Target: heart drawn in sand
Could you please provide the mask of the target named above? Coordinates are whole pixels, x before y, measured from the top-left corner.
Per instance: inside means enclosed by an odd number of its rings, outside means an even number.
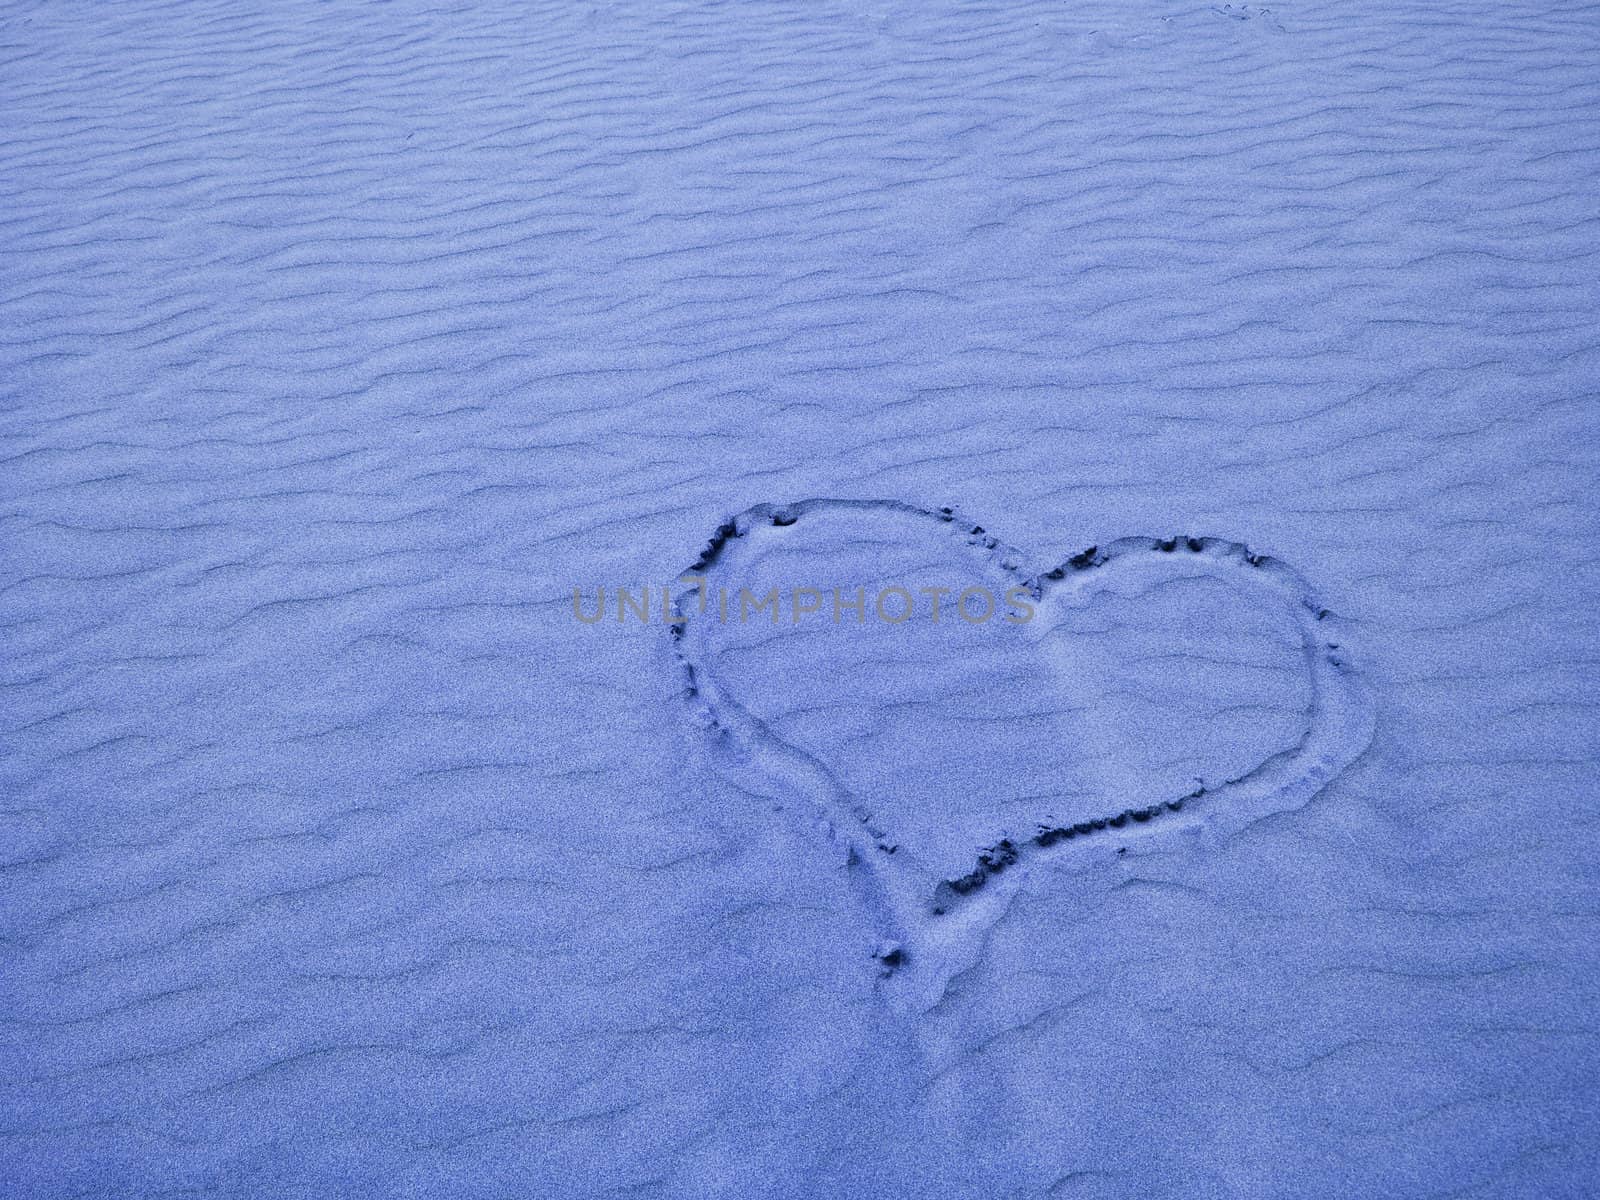
[[[721,526],[674,595],[676,653],[718,766],[804,800],[845,848],[849,874],[876,932],[885,973],[950,972],[1032,865],[1067,855],[1119,853],[1233,829],[1270,814],[1299,809],[1356,759],[1371,737],[1371,708],[1337,634],[1338,623],[1289,565],[1215,537],[1127,538],[1086,550],[1045,570],[952,510],[928,511],[898,502],[816,499],[751,508]]]

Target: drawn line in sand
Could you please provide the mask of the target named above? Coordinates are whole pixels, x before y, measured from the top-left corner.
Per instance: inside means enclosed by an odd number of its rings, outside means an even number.
[[[684,576],[715,576],[740,538],[781,537],[819,515],[888,514],[932,522],[1000,585],[1024,586],[1035,600],[1064,610],[1083,605],[1115,583],[1207,578],[1227,584],[1253,602],[1278,607],[1292,622],[1311,697],[1303,732],[1293,744],[1232,777],[1154,802],[1127,808],[1108,800],[1099,814],[1063,823],[1048,822],[973,849],[970,868],[952,875],[932,871],[883,824],[869,797],[855,794],[821,758],[785,739],[741,702],[711,664],[716,624],[692,620],[696,587],[674,596],[674,613],[689,620],[669,627],[687,698],[712,740],[712,755],[726,765],[737,762],[806,799],[844,850],[849,879],[878,935],[876,954],[887,976],[916,979],[912,990],[930,1003],[953,972],[974,958],[983,933],[1004,909],[1028,864],[1069,855],[1127,854],[1185,837],[1227,834],[1268,815],[1301,809],[1353,763],[1371,742],[1373,707],[1338,632],[1342,624],[1319,600],[1307,580],[1282,560],[1254,553],[1242,543],[1215,537],[1129,537],[1078,552],[1050,570],[1030,571],[1025,555],[949,507],[935,511],[899,502],[816,498],[784,505],[758,504],[720,525]]]

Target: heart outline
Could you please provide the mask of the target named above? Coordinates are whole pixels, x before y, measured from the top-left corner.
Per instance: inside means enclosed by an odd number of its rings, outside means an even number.
[[[879,829],[873,813],[815,756],[781,738],[734,699],[697,650],[688,602],[701,594],[693,588],[674,595],[671,635],[686,697],[706,733],[736,750],[734,757],[808,797],[845,853],[848,876],[881,937],[875,952],[887,976],[916,975],[923,1008],[940,993],[951,975],[975,957],[974,936],[988,928],[1014,895],[1028,865],[1119,838],[1118,853],[1188,834],[1214,838],[1270,815],[1301,809],[1360,758],[1372,738],[1375,718],[1369,694],[1351,664],[1343,642],[1324,635],[1342,625],[1299,572],[1279,558],[1254,553],[1243,543],[1218,537],[1127,537],[1085,549],[1047,570],[1026,572],[1027,557],[951,507],[933,510],[894,500],[856,500],[816,497],[785,504],[755,504],[720,524],[699,556],[679,577],[710,575],[731,543],[761,526],[791,527],[810,513],[832,510],[886,511],[934,521],[980,555],[983,566],[1000,582],[1026,587],[1035,600],[1087,600],[1102,591],[1108,571],[1181,561],[1218,579],[1249,578],[1251,597],[1274,596],[1295,619],[1313,695],[1306,730],[1294,746],[1269,756],[1231,779],[1144,806],[1117,810],[1067,826],[1040,826],[1033,835],[977,848],[970,873],[935,881]]]

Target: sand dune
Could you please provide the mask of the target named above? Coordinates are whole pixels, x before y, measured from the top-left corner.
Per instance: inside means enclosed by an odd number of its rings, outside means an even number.
[[[1385,1197],[1588,1197],[1599,1175],[1595,1113],[1596,475],[1600,323],[1600,16],[1592,5],[1553,3],[719,3],[122,3],[0,6],[0,1192],[19,1197]],[[733,515],[815,496],[958,510],[1042,567],[1129,536],[1210,538],[1285,563],[1336,617],[1371,722],[1321,724],[1294,619],[1232,595],[1227,575],[1107,594],[1061,618],[1061,660],[950,627],[896,660],[891,643],[718,642],[742,704],[956,862],[1033,828],[1102,818],[1271,761],[1293,761],[1238,821],[1190,836],[1074,839],[1004,875],[938,986],[909,1005],[813,785],[684,695],[681,646],[660,621],[574,621],[572,591],[668,585]],[[807,565],[859,576],[862,555],[987,571],[849,523]],[[1311,729],[1335,729],[1325,771],[1291,753]],[[1072,686],[1037,706],[1016,689],[1031,673]],[[788,677],[851,699],[810,706]]]

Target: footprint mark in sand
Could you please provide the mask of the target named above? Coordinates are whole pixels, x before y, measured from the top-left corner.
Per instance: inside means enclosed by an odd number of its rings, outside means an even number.
[[[759,794],[779,790],[803,798],[844,851],[847,876],[876,931],[879,960],[914,1003],[927,1004],[968,961],[1033,864],[1199,841],[1305,805],[1355,760],[1371,740],[1371,705],[1347,658],[1339,623],[1294,569],[1235,542],[1212,537],[1129,538],[1087,549],[1046,570],[951,509],[929,511],[895,501],[813,500],[752,507],[718,528],[675,597],[674,649],[715,764]],[[753,607],[776,591],[777,606]],[[995,606],[981,621],[986,594]]]

